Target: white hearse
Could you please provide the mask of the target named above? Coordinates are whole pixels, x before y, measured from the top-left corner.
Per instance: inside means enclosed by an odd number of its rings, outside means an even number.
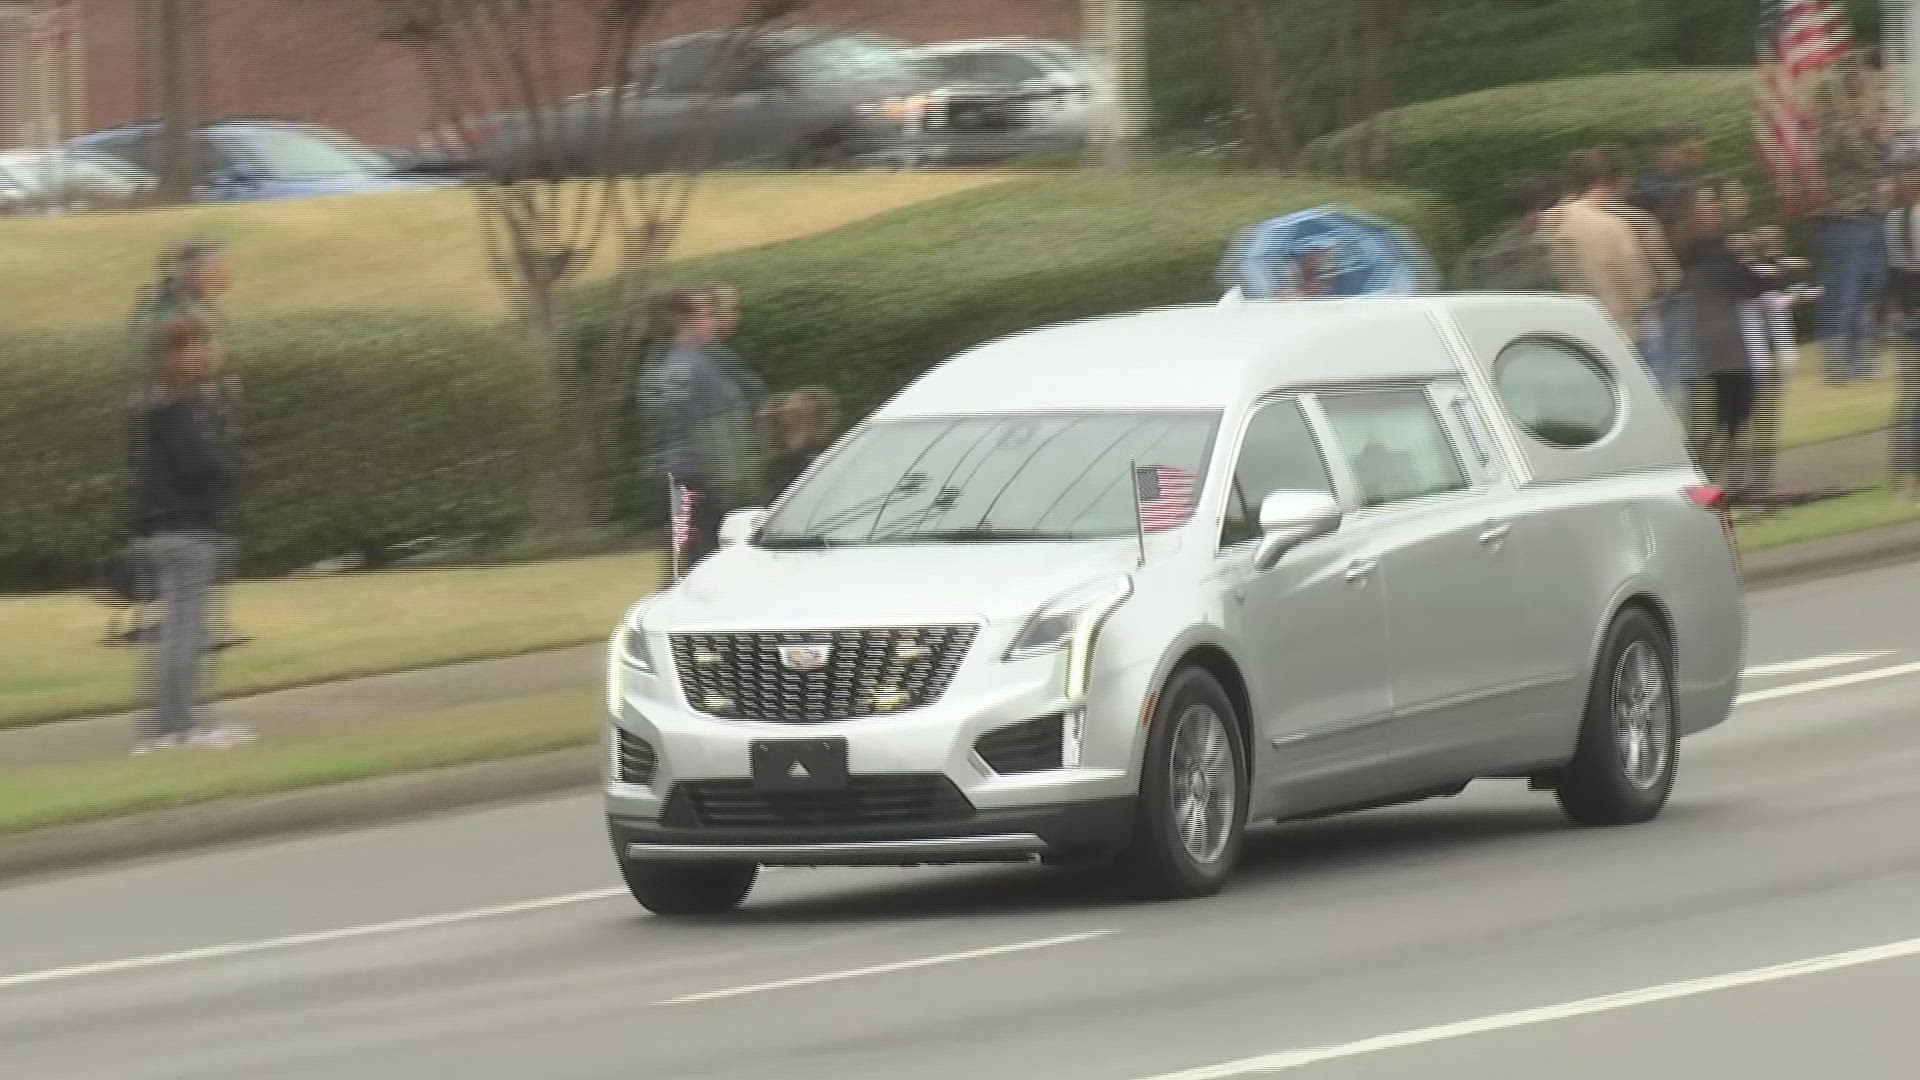
[[[1627,344],[1593,303],[1563,296],[1462,295],[1179,307],[1042,328],[974,348],[929,371],[844,437],[771,508],[730,516],[721,550],[672,587],[633,606],[610,642],[605,802],[616,858],[638,902],[662,914],[719,911],[742,902],[763,865],[924,864],[1012,860],[1109,863],[1145,895],[1191,898],[1222,887],[1249,826],[1450,795],[1481,778],[1529,780],[1584,826],[1649,821],[1670,797],[1680,740],[1728,717],[1745,647],[1741,590],[1721,495],[1692,466],[1679,429]]]

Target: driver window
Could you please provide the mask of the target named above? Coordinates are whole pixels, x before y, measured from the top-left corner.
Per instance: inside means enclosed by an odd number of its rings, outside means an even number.
[[[1258,538],[1259,507],[1271,493],[1283,490],[1315,490],[1333,493],[1333,486],[1324,459],[1298,402],[1290,397],[1263,405],[1248,423],[1235,467],[1221,539],[1222,546],[1232,546]]]

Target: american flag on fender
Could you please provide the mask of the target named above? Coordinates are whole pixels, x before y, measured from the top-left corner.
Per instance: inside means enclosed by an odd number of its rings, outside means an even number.
[[[1164,531],[1184,525],[1193,515],[1197,507],[1197,491],[1196,474],[1187,470],[1166,466],[1147,466],[1135,468],[1135,487],[1141,527],[1144,532]]]
[[[683,552],[689,547],[692,537],[692,504],[695,496],[691,491],[669,479],[671,544],[676,552]]]
[[[1818,134],[1809,91],[1819,75],[1852,51],[1853,37],[1845,9],[1831,0],[1762,0],[1757,45],[1759,96],[1757,115],[1758,141],[1762,156],[1779,194],[1781,210],[1791,218],[1816,213],[1824,197],[1818,149]]]

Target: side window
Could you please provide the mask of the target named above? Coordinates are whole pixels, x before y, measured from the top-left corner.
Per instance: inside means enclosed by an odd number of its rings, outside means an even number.
[[[1258,535],[1259,506],[1272,492],[1284,490],[1316,490],[1332,492],[1333,488],[1326,464],[1298,402],[1290,397],[1262,406],[1249,422],[1234,469],[1221,541],[1225,547],[1255,539]]]
[[[1363,506],[1371,507],[1468,488],[1469,482],[1459,458],[1427,394],[1419,389],[1328,394],[1320,397],[1360,491]]]
[[[1597,361],[1569,345],[1546,339],[1525,339],[1508,346],[1497,359],[1494,381],[1502,404],[1524,431],[1544,443],[1561,448],[1582,448],[1598,442],[1612,432],[1619,422],[1620,404],[1611,375]]]

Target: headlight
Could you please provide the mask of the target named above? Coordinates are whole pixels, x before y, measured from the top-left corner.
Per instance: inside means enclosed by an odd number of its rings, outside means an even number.
[[[894,120],[913,120],[924,116],[930,108],[930,99],[922,94],[909,97],[891,97],[878,102],[868,103],[860,105],[857,110],[862,116]]]
[[[1029,619],[1008,649],[1003,659],[1007,661],[1025,660],[1054,652],[1066,653],[1066,694],[1071,700],[1084,696],[1089,675],[1092,648],[1099,631],[1113,611],[1132,594],[1132,580],[1129,576],[1120,575],[1091,582],[1063,594],[1046,604]]]
[[[617,716],[624,693],[625,674],[630,671],[637,671],[651,674],[654,670],[645,635],[639,626],[646,601],[631,608],[609,641],[607,683],[608,713]]]

